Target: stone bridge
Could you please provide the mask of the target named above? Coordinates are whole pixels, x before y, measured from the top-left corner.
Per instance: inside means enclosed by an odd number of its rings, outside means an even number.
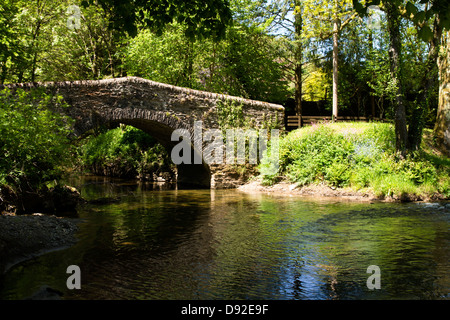
[[[253,129],[262,128],[272,121],[283,127],[284,117],[284,108],[279,105],[245,99],[173,86],[135,77],[126,77],[106,80],[34,83],[7,85],[8,87],[29,89],[35,87],[45,87],[48,93],[61,95],[70,106],[65,112],[75,120],[74,129],[75,134],[79,136],[85,134],[99,126],[122,123],[127,125],[131,125],[144,131],[151,135],[161,143],[169,152],[178,142],[171,141],[172,132],[176,129],[187,129],[193,135],[194,121],[203,121],[203,129],[219,128],[220,117],[217,111],[220,106],[232,102],[242,106],[244,117],[248,119]],[[232,181],[223,177],[223,168],[219,166],[210,166],[204,162],[200,164],[181,164],[177,166],[177,181],[181,184],[217,188],[234,186]],[[198,150],[192,147],[193,152],[198,154]]]

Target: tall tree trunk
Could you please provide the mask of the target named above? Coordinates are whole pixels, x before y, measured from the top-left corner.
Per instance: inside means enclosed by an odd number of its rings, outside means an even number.
[[[442,45],[444,49],[444,55],[440,56],[438,60],[440,80],[439,95],[439,103],[434,131],[437,143],[441,150],[445,152],[450,158],[450,30],[444,35]]]
[[[374,90],[371,88],[369,88],[370,94],[370,98],[371,114],[372,120],[375,119],[376,115],[376,111],[375,100]],[[374,48],[373,39],[373,35],[372,30],[369,30],[368,40],[370,53]]]
[[[294,21],[295,27],[295,88],[295,101],[296,115],[302,117],[302,64],[303,54],[302,49],[303,51],[302,42],[302,17],[300,5],[302,4],[298,1],[296,1],[295,22]],[[301,126],[303,121],[300,119],[301,123],[300,124]]]
[[[7,68],[6,63],[7,65],[7,58],[5,55],[4,61],[1,62],[1,71],[0,80],[0,84],[3,84],[6,78],[8,69]]]
[[[40,33],[41,24],[41,20],[38,20],[35,32],[33,33],[32,44],[31,50],[33,51],[33,56],[31,68],[31,82],[35,82],[38,55],[39,47],[38,40]]]
[[[333,122],[337,120],[338,114],[338,52],[339,54],[338,47],[339,27],[340,21],[336,13],[333,23],[333,37],[332,35],[333,41],[333,92],[332,105],[333,103],[332,112],[332,118]],[[338,9],[336,6],[336,11]],[[337,1],[334,2],[337,3]]]
[[[389,47],[390,71],[392,79],[396,82],[395,112],[395,120],[394,118],[396,141],[396,150],[400,152],[402,156],[406,156],[407,146],[407,127],[406,118],[405,103],[401,79],[401,49],[400,26],[401,21],[398,9],[395,3],[387,0],[385,3],[389,36],[390,40]]]
[[[436,15],[434,23],[434,28],[433,37],[430,43],[430,48],[427,59],[425,72],[422,81],[422,91],[414,108],[409,125],[408,132],[408,149],[414,151],[419,149],[422,141],[423,130],[425,121],[424,116],[429,106],[429,95],[433,88],[435,87],[438,80],[438,60],[440,40],[442,35],[442,29],[439,25],[439,15]]]

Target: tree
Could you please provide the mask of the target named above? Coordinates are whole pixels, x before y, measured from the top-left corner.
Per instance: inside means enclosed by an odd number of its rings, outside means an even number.
[[[98,4],[108,13],[111,27],[116,30],[127,33],[133,37],[137,35],[139,25],[143,25],[151,30],[161,34],[165,26],[173,22],[177,22],[186,26],[185,34],[190,38],[201,37],[212,37],[219,38],[224,36],[226,28],[231,22],[232,16],[228,1],[226,0],[193,0],[189,1],[175,0],[161,0],[157,1],[153,0],[127,0],[123,1],[107,0],[85,0],[81,3],[86,7],[90,5]]]
[[[339,35],[344,29],[357,15],[357,13],[353,11],[350,1],[344,0],[323,0],[318,3],[317,1],[305,1],[305,12],[304,16],[306,16],[308,29],[306,32],[306,37],[320,41],[324,41],[332,37],[332,60],[333,64],[332,73],[332,112],[333,122],[338,116],[339,94],[338,95],[339,79]]]
[[[407,146],[407,128],[406,119],[405,102],[401,80],[401,47],[400,28],[401,18],[396,1],[388,1],[384,4],[387,18],[389,37],[390,40],[389,45],[390,74],[396,88],[395,99],[396,105],[394,118],[396,138],[396,149],[401,152],[404,157]]]
[[[14,18],[17,13],[19,9],[14,1],[4,0],[0,6],[0,75],[0,83],[4,83],[7,77],[8,70],[12,60],[16,59],[20,54],[20,49],[18,45],[18,38],[15,29]]]
[[[70,6],[66,3],[61,6],[65,13],[63,17],[55,21],[51,29],[50,36],[52,40],[52,44],[46,51],[41,54],[41,58],[42,62],[40,67],[42,71],[41,79],[45,81],[77,80],[82,79],[101,79],[107,77],[113,77],[122,75],[120,49],[124,44],[124,40],[117,31],[111,30],[108,26],[108,16],[102,8],[93,6],[86,8],[79,8],[79,24],[77,28],[68,28],[67,22],[72,16],[69,10]]]
[[[224,38],[218,41],[207,39],[200,41],[189,39],[185,34],[185,26],[175,23],[167,26],[163,34],[159,36],[148,30],[141,30],[135,38],[131,39],[125,50],[124,66],[128,74],[174,85],[227,94],[253,99],[281,103],[287,98],[287,82],[284,78],[284,72],[279,57],[278,44],[275,38],[267,35],[256,28],[241,25],[236,22],[233,26],[228,29]]]
[[[37,78],[37,72],[41,57],[41,54],[47,50],[51,45],[49,34],[55,21],[63,15],[63,9],[60,5],[60,1],[48,0],[33,0],[35,1],[26,2],[26,10],[22,10],[18,18],[21,24],[25,29],[22,31],[26,33],[25,40],[27,44],[25,53],[28,61],[28,64],[25,71],[29,73],[27,81],[35,82]],[[19,82],[25,80],[18,78]]]
[[[423,111],[425,106],[420,107],[415,107],[410,121],[409,128],[407,126],[404,92],[402,87],[401,78],[401,50],[400,25],[402,17],[411,20],[415,24],[418,29],[418,36],[425,41],[429,41],[430,47],[426,65],[426,71],[422,80],[422,91],[418,103],[423,104],[427,99],[430,89],[435,85],[437,56],[442,30],[446,28],[450,29],[450,4],[444,0],[438,0],[430,1],[422,0],[415,3],[411,1],[392,0],[382,2],[379,0],[370,1],[363,5],[357,0],[353,0],[353,4],[358,13],[363,16],[367,14],[367,8],[375,4],[385,11],[387,15],[389,36],[390,36],[390,46],[389,50],[391,75],[397,87],[395,119],[396,139],[397,151],[398,149],[404,156],[407,150],[417,150],[420,146],[423,124]]]
[[[166,27],[165,33],[159,36],[146,29],[139,32],[137,36],[129,40],[129,45],[125,48],[124,61],[125,67],[127,74],[147,78],[156,81],[189,88],[198,89],[198,84],[195,78],[196,69],[193,65],[202,53],[201,50],[202,43],[189,40],[185,35],[185,27],[176,23]]]
[[[346,0],[324,0],[318,1],[306,0],[302,1],[296,0],[269,1],[271,2],[262,1],[266,8],[265,13],[265,23],[268,27],[269,32],[275,32],[284,34],[292,43],[292,67],[294,71],[295,98],[296,112],[298,115],[302,115],[302,99],[303,93],[302,86],[304,78],[304,65],[318,57],[312,57],[316,52],[312,45],[313,43],[324,42],[329,38],[333,38],[333,118],[337,117],[338,111],[338,56],[339,52],[338,48],[339,33],[357,16],[356,12],[352,12],[352,7],[350,2]]]
[[[302,37],[303,23],[301,1],[294,1],[294,31],[295,29],[294,38],[294,61],[295,89],[295,96],[296,114],[302,116],[302,100],[303,90],[302,86],[303,84],[302,77],[303,69],[302,71],[303,63],[303,41]]]
[[[439,103],[436,122],[434,130],[434,133],[436,137],[437,143],[442,150],[445,151],[448,156],[450,156],[450,72],[449,74],[450,66],[450,32],[446,32],[444,36],[442,51],[438,61],[439,63],[440,78]]]

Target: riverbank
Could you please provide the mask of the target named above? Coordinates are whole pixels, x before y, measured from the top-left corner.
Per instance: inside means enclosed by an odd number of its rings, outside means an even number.
[[[344,201],[356,201],[371,202],[375,201],[394,202],[416,202],[421,201],[425,202],[442,201],[449,201],[448,197],[442,194],[436,193],[430,195],[404,194],[388,196],[383,195],[381,196],[376,194],[368,189],[360,190],[355,190],[351,188],[337,188],[326,185],[314,184],[304,186],[300,186],[295,183],[291,183],[287,181],[283,181],[272,185],[264,185],[261,179],[256,179],[237,188],[239,191],[252,193],[253,192],[257,192],[282,196],[298,196],[319,198],[338,199]]]
[[[31,215],[0,215],[0,274],[4,273],[13,266],[19,263],[33,258],[48,252],[66,248],[74,245],[77,241],[75,234],[78,228],[79,219],[57,217],[52,215],[35,214]]]
[[[338,197],[353,197],[374,199],[386,201],[429,201],[450,199],[450,159],[434,145],[432,131],[428,128],[424,132],[421,149],[403,156],[395,150],[395,129],[390,123],[361,123],[351,122],[331,123],[325,122],[291,131],[280,139],[276,159],[269,156],[263,158],[259,167],[262,179],[260,187],[254,184],[242,188],[271,192],[277,190],[294,194],[320,195]],[[274,174],[273,161],[278,161],[278,169]],[[283,181],[290,183],[295,185],[284,186]]]

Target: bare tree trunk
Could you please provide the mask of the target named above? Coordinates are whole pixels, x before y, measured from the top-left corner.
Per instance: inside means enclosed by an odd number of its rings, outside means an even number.
[[[41,26],[41,20],[38,20],[35,32],[33,34],[32,42],[33,58],[31,68],[31,82],[35,82],[36,71],[37,67],[38,49],[38,44],[37,44]]]
[[[374,120],[376,116],[375,95],[374,97],[374,94],[372,94],[374,90],[371,87],[370,90],[370,96],[371,114],[372,120]],[[373,50],[373,35],[371,30],[369,30],[369,39],[368,37],[369,46],[370,50]]]
[[[0,83],[1,84],[3,84],[6,78],[8,69],[7,68],[6,64],[7,62],[7,56],[4,57],[4,61],[2,61],[0,65],[1,65]]]
[[[295,44],[295,65],[296,63],[295,70],[295,98],[296,114],[301,117],[302,115],[302,62],[303,56],[302,49],[303,51],[301,39],[302,33],[302,19],[301,10],[295,14],[295,35],[296,39]],[[302,126],[303,122],[300,117],[300,125]]]
[[[444,49],[445,54],[439,57],[438,61],[440,78],[439,97],[439,103],[434,131],[437,143],[441,150],[445,152],[450,158],[450,30],[443,37],[442,45]]]
[[[430,42],[430,47],[426,63],[426,71],[422,80],[422,91],[419,96],[418,101],[412,113],[412,117],[408,129],[408,149],[413,151],[419,149],[422,141],[423,130],[425,121],[424,116],[428,108],[429,94],[435,86],[438,80],[437,64],[439,53],[440,40],[442,35],[442,29],[439,25],[439,16],[435,16],[433,38]]]
[[[333,96],[332,101],[333,105],[332,116],[333,123],[337,119],[338,115],[338,52],[338,46],[339,26],[340,20],[336,17],[333,22]]]
[[[385,4],[386,8],[388,29],[390,40],[389,49],[390,69],[391,77],[396,83],[397,88],[395,102],[395,116],[394,120],[396,140],[396,147],[397,151],[401,152],[402,156],[406,156],[407,146],[407,138],[408,140],[406,117],[405,104],[400,74],[401,74],[401,49],[400,26],[401,21],[399,12],[395,4],[387,0]]]

